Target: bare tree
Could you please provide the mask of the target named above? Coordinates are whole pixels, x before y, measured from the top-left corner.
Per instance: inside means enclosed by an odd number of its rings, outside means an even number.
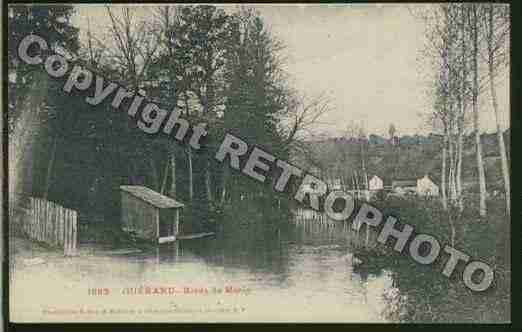
[[[485,22],[486,30],[487,58],[488,73],[490,90],[491,100],[496,122],[497,137],[501,158],[502,173],[504,184],[507,214],[510,215],[510,172],[503,135],[500,123],[499,113],[499,109],[496,92],[495,79],[501,67],[506,65],[509,54],[509,49],[507,45],[510,28],[509,21],[509,7],[506,5],[496,5],[490,2],[485,9],[486,13],[486,18]]]
[[[135,16],[135,10],[130,7],[122,7],[120,15],[115,15],[109,6],[106,6],[106,10],[111,22],[110,28],[111,36],[117,47],[113,48],[108,48],[110,59],[114,62],[114,66],[119,69],[120,73],[129,84],[135,92],[138,92],[146,77],[147,71],[152,63],[158,47],[157,35],[151,32],[146,22],[138,20]]]
[[[480,137],[478,98],[480,92],[479,79],[478,56],[479,58],[479,37],[480,31],[479,22],[478,5],[476,4],[472,4],[469,17],[473,48],[472,49],[472,68],[473,74],[472,97],[473,125],[476,149],[476,157],[479,180],[480,199],[479,204],[479,210],[480,216],[485,216],[487,212],[486,201],[486,188],[485,175],[482,154],[482,147]]]
[[[368,142],[365,126],[362,121],[359,130],[358,135],[358,139],[360,147],[361,163],[362,178],[363,182],[365,196],[365,200],[368,201],[370,200],[370,194],[368,186],[368,176],[366,168],[366,146]]]
[[[311,97],[306,96],[295,92],[289,92],[287,104],[286,108],[282,111],[281,118],[280,135],[285,138],[285,145],[289,148],[296,148],[300,146],[303,141],[314,135],[311,130],[315,125],[319,124],[322,117],[332,109],[330,98],[324,93]]]
[[[390,124],[389,128],[388,133],[390,137],[390,142],[394,143],[393,142],[395,136],[396,130],[396,126],[395,128],[394,124]]]
[[[145,21],[138,19],[136,9],[128,6],[122,7],[119,14],[115,14],[110,6],[106,6],[106,11],[110,21],[110,39],[117,47],[106,47],[104,51],[106,54],[107,59],[118,72],[120,79],[130,90],[136,94],[144,94],[148,71],[153,63],[159,46],[156,34],[152,33],[150,26]],[[156,163],[151,162],[144,164],[151,169],[151,173],[154,177],[153,181],[157,184],[156,190],[161,190],[160,185],[159,172],[156,168]],[[143,162],[142,158],[137,157],[130,160],[129,169],[137,169],[136,163]],[[124,128],[128,134],[131,129],[131,124],[132,120],[128,119],[127,124]]]
[[[103,43],[98,39],[94,36],[91,30],[91,20],[89,15],[87,18],[87,43],[86,47],[87,55],[87,60],[90,66],[96,68],[102,59],[104,50]]]
[[[469,4],[459,4],[457,10],[457,33],[458,43],[457,47],[458,57],[457,61],[458,65],[456,93],[457,107],[456,125],[457,133],[455,156],[456,162],[455,166],[456,170],[455,178],[455,182],[457,201],[459,209],[462,212],[464,208],[463,201],[463,191],[462,176],[464,135],[466,131],[468,107],[471,98],[470,91],[471,86],[469,69],[470,65],[471,54],[469,45],[470,37],[470,31],[468,19],[468,13],[470,9]]]
[[[442,204],[445,210],[448,206],[447,195],[449,194],[450,202],[455,202],[457,197],[455,174],[455,141],[457,110],[455,103],[456,96],[455,91],[457,86],[457,73],[458,67],[455,47],[457,42],[457,32],[455,28],[455,8],[447,4],[442,4],[433,6],[432,10],[428,12],[425,18],[427,25],[427,34],[426,38],[428,42],[426,55],[430,58],[435,70],[439,73],[435,76],[434,93],[434,104],[433,119],[441,122],[443,131],[442,160],[441,176]]]
[[[481,90],[477,61],[478,55],[478,37],[480,29],[473,15],[474,8],[468,4],[441,4],[432,6],[423,16],[427,26],[427,40],[426,55],[439,73],[435,78],[435,104],[434,119],[438,119],[442,125],[444,136],[442,151],[442,202],[445,209],[447,208],[447,198],[462,211],[463,207],[463,190],[462,179],[463,157],[463,143],[466,130],[468,105],[472,104],[477,155],[477,164],[479,171],[480,201],[480,215],[485,215],[486,210],[485,201],[486,193],[484,168],[482,160],[482,149],[480,139],[478,108],[478,96]],[[474,76],[472,81],[469,76]]]

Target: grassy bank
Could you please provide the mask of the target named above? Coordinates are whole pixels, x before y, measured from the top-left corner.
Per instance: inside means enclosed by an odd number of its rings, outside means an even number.
[[[386,215],[394,215],[402,222],[413,225],[416,233],[429,234],[438,239],[442,248],[446,245],[451,245],[452,233],[452,224],[454,231],[454,247],[470,256],[472,260],[480,260],[495,268],[495,280],[493,285],[483,293],[477,293],[468,289],[462,281],[463,263],[458,264],[450,280],[441,273],[449,255],[442,252],[432,265],[424,266],[417,263],[408,255],[408,242],[401,255],[392,250],[393,244],[385,246],[380,244],[366,248],[360,245],[355,251],[367,263],[359,268],[364,269],[388,268],[396,275],[396,286],[400,291],[400,296],[394,299],[397,310],[388,313],[392,319],[414,322],[510,322],[510,253],[509,220],[504,212],[504,200],[488,201],[488,216],[482,219],[478,214],[478,209],[469,202],[461,215],[456,211],[450,214],[442,210],[439,202],[416,198],[408,199],[395,198],[373,202]],[[375,239],[377,233],[373,232],[369,237]]]

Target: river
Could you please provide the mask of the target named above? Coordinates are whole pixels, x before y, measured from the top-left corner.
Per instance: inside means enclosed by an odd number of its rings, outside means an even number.
[[[389,312],[398,309],[389,296],[397,295],[391,271],[382,270],[368,272],[353,265],[349,232],[339,224],[335,226],[319,225],[310,221],[298,223],[281,223],[277,227],[255,224],[234,224],[225,226],[215,237],[180,241],[143,252],[116,255],[83,246],[78,257],[64,258],[56,254],[33,253],[35,257],[42,257],[46,261],[30,265],[31,254],[15,258],[15,268],[11,280],[10,306],[13,320],[23,322],[31,321],[170,322],[386,322]]]

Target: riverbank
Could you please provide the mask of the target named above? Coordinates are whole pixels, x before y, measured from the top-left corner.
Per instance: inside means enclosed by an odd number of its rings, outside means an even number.
[[[403,304],[407,309],[401,313],[402,317],[389,317],[410,322],[481,322],[486,323],[510,321],[510,285],[511,279],[509,254],[510,248],[509,235],[510,222],[504,212],[504,201],[488,201],[489,210],[487,218],[481,218],[473,207],[468,207],[461,215],[453,214],[450,222],[448,214],[441,209],[438,202],[418,199],[391,199],[373,202],[384,214],[392,214],[400,220],[414,226],[417,232],[431,235],[440,240],[441,244],[450,244],[453,236],[456,248],[494,267],[495,271],[495,280],[492,288],[482,293],[474,292],[465,287],[461,280],[462,269],[458,265],[450,280],[440,273],[447,259],[439,257],[432,265],[424,266],[416,263],[406,254],[399,254],[382,245],[371,245],[368,249],[361,245],[354,251],[366,262],[363,269],[384,268],[392,270],[398,283]],[[376,233],[372,232],[369,237],[374,240]]]

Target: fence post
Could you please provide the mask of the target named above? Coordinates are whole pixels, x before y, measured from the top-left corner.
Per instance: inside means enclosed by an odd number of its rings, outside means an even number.
[[[70,211],[66,210],[66,217],[64,220],[64,255],[68,255],[69,251],[69,212]]]
[[[77,212],[73,210],[72,213],[72,231],[73,229],[72,236],[72,254],[74,255],[76,254],[77,240],[77,220],[78,220],[77,216]]]
[[[36,238],[39,242],[41,239],[41,231],[42,227],[43,211],[42,203],[40,199],[38,199],[37,202],[38,202],[38,206],[39,214],[37,231],[36,236]]]
[[[41,206],[42,211],[41,216],[40,224],[39,241],[43,241],[44,239],[45,221],[45,220],[47,216],[47,210],[45,202],[42,200],[40,200]]]
[[[58,229],[58,245],[60,245],[60,247],[63,243],[63,231],[62,233],[63,225],[63,220],[64,216],[63,209],[60,205],[59,210]]]
[[[51,211],[49,202],[48,201],[44,201],[45,209],[46,212],[43,224],[43,229],[42,238],[43,242],[46,242],[48,230],[48,225],[50,217],[50,211]]]
[[[40,201],[37,199],[34,200],[34,205],[36,212],[36,218],[34,219],[34,223],[33,238],[36,239],[38,238],[38,229],[40,228],[39,224],[40,226]]]
[[[33,226],[31,232],[31,236],[33,239],[36,238],[36,233],[38,222],[39,217],[38,200],[35,199],[34,201],[35,213],[35,217],[33,221]]]

